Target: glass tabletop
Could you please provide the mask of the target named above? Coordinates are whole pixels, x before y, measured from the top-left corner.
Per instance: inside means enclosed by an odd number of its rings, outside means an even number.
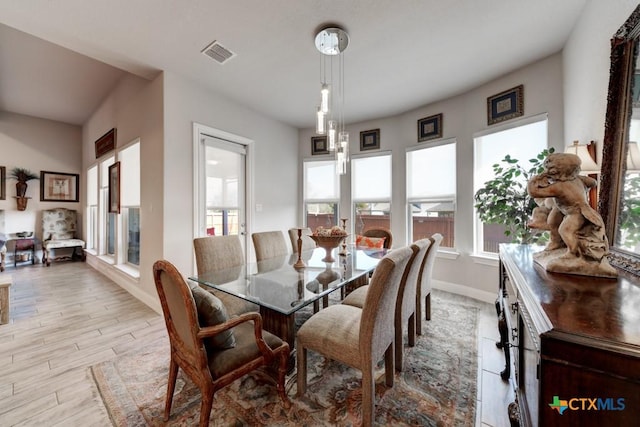
[[[339,255],[339,248],[334,249],[332,254],[335,262],[324,262],[325,250],[321,248],[302,252],[301,257],[307,266],[301,270],[293,267],[298,258],[296,254],[283,256],[222,270],[200,274],[196,277],[189,277],[189,279],[211,288],[219,290],[287,315],[294,312],[373,270],[386,253],[386,249],[361,249],[351,247],[347,256]]]

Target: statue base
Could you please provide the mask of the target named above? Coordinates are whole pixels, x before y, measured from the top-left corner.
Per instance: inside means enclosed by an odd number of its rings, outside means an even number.
[[[599,261],[582,258],[567,256],[568,252],[566,248],[560,248],[562,249],[546,250],[533,254],[534,261],[546,270],[551,272],[605,278],[617,278],[618,274],[617,270],[609,264],[608,260],[604,257]]]

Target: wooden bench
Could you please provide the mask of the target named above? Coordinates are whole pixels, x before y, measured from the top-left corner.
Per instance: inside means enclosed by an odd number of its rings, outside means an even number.
[[[12,276],[4,274],[0,276],[0,324],[6,324],[9,322],[10,306],[10,287],[12,283]]]

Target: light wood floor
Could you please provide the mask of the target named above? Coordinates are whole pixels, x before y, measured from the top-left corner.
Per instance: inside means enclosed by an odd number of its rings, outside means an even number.
[[[0,325],[0,426],[107,426],[111,425],[88,369],[92,365],[140,347],[142,339],[152,339],[166,334],[162,317],[131,296],[107,278],[81,262],[59,262],[47,268],[40,265],[9,268],[4,272],[12,275],[10,324]],[[503,358],[493,343],[498,339],[494,309],[488,303],[481,312],[478,342],[478,415],[476,425],[500,427],[509,425],[506,414],[506,404],[513,400],[498,374],[503,367]]]

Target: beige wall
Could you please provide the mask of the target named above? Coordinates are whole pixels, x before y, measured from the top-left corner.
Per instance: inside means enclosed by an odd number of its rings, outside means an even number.
[[[164,227],[162,206],[163,202],[163,147],[164,143],[163,76],[159,75],[155,80],[149,81],[128,74],[119,83],[85,124],[83,128],[83,170],[96,163],[95,154],[95,140],[112,128],[117,128],[117,147],[121,147],[140,137],[141,173],[141,207],[140,276],[139,280],[134,279],[95,256],[89,255],[87,261],[135,296],[155,309],[160,310],[152,274],[152,263],[163,257],[163,239]],[[121,182],[122,187],[126,186],[126,182]]]
[[[558,148],[563,146],[562,59],[560,54],[556,54],[486,84],[464,94],[393,117],[349,125],[348,129],[351,133],[351,152],[357,155],[359,148],[359,132],[367,129],[380,128],[381,136],[381,151],[390,150],[393,156],[392,213],[392,231],[394,235],[394,248],[407,244],[407,223],[405,185],[405,149],[417,146],[417,120],[434,114],[443,113],[443,139],[452,138],[457,139],[457,205],[455,229],[456,255],[438,260],[433,276],[442,282],[441,286],[479,298],[490,300],[494,299],[497,282],[497,261],[481,261],[473,256],[473,138],[475,133],[487,130],[486,99],[490,96],[520,84],[524,84],[524,118],[548,112],[550,144]],[[300,131],[301,157],[310,157],[310,140],[313,130]],[[344,196],[340,216],[351,216]],[[342,181],[343,192],[348,192],[350,179],[347,174]],[[500,125],[494,125],[490,129],[499,129]]]
[[[175,74],[165,73],[165,141],[164,154],[166,159],[164,169],[165,194],[164,215],[164,256],[186,274],[194,272],[192,239],[194,227],[193,196],[193,122],[254,141],[252,147],[254,157],[253,178],[251,184],[253,197],[247,208],[250,214],[249,232],[272,230],[285,230],[297,225],[296,216],[298,201],[297,195],[298,183],[296,179],[298,167],[297,131],[293,128],[268,118],[207,90]],[[249,237],[248,257],[252,257],[254,251]],[[262,210],[256,211],[255,204],[262,204]]]
[[[1,155],[0,166],[6,166],[7,177],[14,166],[28,169],[39,176],[41,171],[48,171],[81,174],[82,169],[81,158],[81,127],[49,120],[5,112],[0,112],[0,151]],[[78,210],[82,203],[64,202],[40,202],[40,180],[28,181],[27,197],[30,197],[25,211],[18,211],[16,201],[15,180],[6,179],[6,200],[0,200],[0,209],[5,211],[6,232],[33,231],[41,239],[41,210],[60,206]],[[84,180],[80,179],[80,200],[83,199]]]

